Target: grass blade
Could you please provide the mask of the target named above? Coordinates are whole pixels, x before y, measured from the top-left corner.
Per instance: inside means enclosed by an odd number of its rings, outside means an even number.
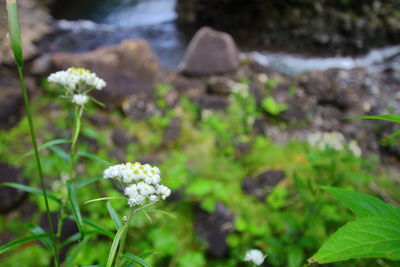
[[[9,31],[10,37],[10,46],[13,52],[14,57],[17,64],[17,67],[21,90],[28,120],[32,144],[34,151],[41,186],[46,209],[47,218],[51,234],[54,244],[56,240],[53,223],[48,202],[46,187],[44,180],[41,164],[35,132],[30,104],[24,78],[23,71],[23,55],[21,37],[18,8],[17,5],[16,0],[7,0],[6,3],[7,10]],[[57,251],[54,251],[55,259],[55,265],[60,266],[59,256]]]
[[[83,222],[84,224],[93,228],[99,233],[104,235],[110,238],[110,239],[114,239],[115,238],[115,234],[108,230],[102,226],[88,219],[83,219]]]
[[[103,176],[101,175],[91,178],[87,179],[85,179],[81,182],[77,183],[75,187],[77,188],[75,189],[79,189],[83,187],[93,183],[101,179],[102,179]]]
[[[100,198],[89,200],[85,202],[84,201],[84,205],[95,202],[107,200],[120,199],[126,199],[123,197],[102,197],[104,198]]]
[[[0,187],[3,186],[15,188],[23,191],[41,196],[43,196],[43,191],[38,189],[20,184],[10,182],[0,183]],[[59,204],[61,204],[61,200],[51,193],[47,193],[48,198],[58,203]]]
[[[110,200],[109,202],[108,200],[106,206],[111,218],[112,218],[113,221],[115,225],[117,231],[121,226],[121,222],[117,214],[117,213],[111,204]]]
[[[345,119],[370,119],[381,120],[395,122],[400,123],[400,115],[376,115],[372,116],[368,116],[350,117],[345,117]]]
[[[100,162],[98,163],[102,163],[104,165],[109,166],[112,164],[109,162],[104,160],[99,157],[87,152],[85,152],[79,151],[81,152],[77,152],[77,156],[78,155],[82,157],[84,157]]]
[[[73,267],[77,265],[74,265],[74,262],[79,253],[82,249],[82,247],[83,247],[87,244],[88,240],[86,237],[82,242],[79,243],[70,250],[64,264],[64,267]]]
[[[33,241],[37,241],[45,239],[51,237],[51,235],[47,234],[42,234],[38,235],[34,235],[17,239],[5,244],[1,246],[0,247],[0,254],[2,254],[7,251],[13,248],[22,244],[25,244]]]
[[[75,189],[71,181],[68,181],[67,184],[69,201],[71,205],[72,212],[74,217],[74,219],[77,225],[82,238],[84,238],[84,233],[83,222],[79,207],[75,192]]]
[[[129,253],[126,253],[122,255],[122,257],[127,259],[132,262],[136,263],[143,267],[150,267],[150,265],[145,262],[139,257]]]
[[[37,235],[47,234],[40,226],[33,224],[28,224],[28,228],[32,234]],[[52,252],[56,250],[54,250],[54,245],[52,239],[49,237],[41,240],[41,241],[46,248],[50,251]]]
[[[114,260],[120,240],[125,231],[128,226],[126,225],[123,226],[119,228],[111,246],[109,256],[107,262],[106,267],[112,267],[113,265]]]
[[[43,149],[49,148],[53,146],[65,143],[70,143],[70,140],[64,139],[58,139],[54,140],[47,142],[43,144],[38,147],[38,151],[45,150]],[[29,156],[33,155],[36,152],[33,150],[30,151],[18,157],[17,158],[15,161],[18,161]]]

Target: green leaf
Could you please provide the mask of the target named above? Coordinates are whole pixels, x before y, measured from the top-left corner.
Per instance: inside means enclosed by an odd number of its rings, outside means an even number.
[[[400,123],[400,115],[376,115],[372,116],[368,116],[350,117],[345,117],[345,119],[370,119],[381,120],[395,122]]]
[[[61,148],[57,146],[51,146],[53,147],[49,147],[49,151],[50,150],[53,152],[62,159],[68,162],[70,161],[70,158],[68,154]]]
[[[67,182],[68,194],[69,200],[74,218],[75,221],[77,225],[82,238],[84,238],[84,233],[83,222],[79,207],[75,192],[75,189],[71,181],[69,181]]]
[[[104,160],[97,156],[87,152],[85,152],[79,151],[81,152],[77,152],[77,153],[79,156],[88,158],[99,162],[100,163],[104,164],[102,165],[110,166],[111,164],[111,163],[105,160]]]
[[[377,198],[364,194],[343,189],[332,187],[322,187],[337,197],[341,201],[343,202],[346,207],[350,209],[353,213],[360,217],[371,216],[396,216],[400,219],[400,209],[393,206]]]
[[[107,262],[106,267],[112,267],[119,242],[127,227],[127,225],[124,225],[118,229],[117,234],[116,234],[112,244]]]
[[[28,228],[32,234],[39,235],[46,234],[46,232],[39,226],[29,222],[27,226]],[[48,237],[41,240],[41,241],[45,247],[50,251],[48,252],[54,253],[54,244],[51,238],[52,237]]]
[[[57,139],[45,143],[39,146],[38,149],[40,151],[44,149],[53,147],[53,146],[65,143],[69,143],[71,141],[67,139]],[[32,155],[34,154],[34,150],[32,150],[18,157],[17,158],[15,161],[18,161],[22,159]]]
[[[15,60],[19,67],[23,67],[23,57],[20,27],[18,9],[17,5],[15,0],[7,0],[8,23],[9,28],[9,32],[10,46],[12,50]]]
[[[43,191],[38,189],[20,184],[16,183],[6,182],[5,183],[1,183],[0,186],[5,186],[14,188],[30,193],[38,195],[43,196]],[[61,204],[61,200],[56,197],[53,193],[47,192],[47,194],[48,198],[58,203],[59,204]]]
[[[122,257],[127,259],[132,262],[136,263],[143,267],[150,267],[150,265],[143,261],[141,258],[129,253],[124,253],[122,256]]]
[[[73,267],[77,265],[74,265],[75,260],[79,253],[86,244],[87,244],[88,240],[86,237],[82,242],[79,243],[70,250],[66,259],[65,258],[64,267]]]
[[[61,248],[67,246],[67,245],[79,240],[81,240],[81,235],[80,233],[76,233],[70,236],[62,242],[61,247]]]
[[[400,260],[400,222],[398,217],[394,216],[375,216],[371,217],[364,217],[348,223],[335,232],[313,257],[308,261],[321,264],[359,258],[386,258],[392,260]]]
[[[102,179],[102,177],[104,176],[100,175],[92,178],[86,178],[82,181],[76,184],[76,189],[79,189],[83,187],[93,183],[101,179]]]
[[[28,243],[34,241],[40,241],[44,239],[51,237],[51,235],[47,234],[41,234],[39,235],[34,235],[14,240],[1,246],[0,247],[0,254],[2,254],[7,251],[13,248],[22,244]]]
[[[112,219],[114,223],[117,231],[121,226],[121,223],[116,211],[115,210],[112,206],[110,201],[107,201],[107,202],[106,206],[111,218],[112,218]]]
[[[279,103],[274,99],[271,97],[267,97],[263,99],[261,104],[264,109],[269,113],[276,116],[277,115],[278,115],[282,112],[288,109],[289,107],[287,104],[283,103],[284,104]]]
[[[93,228],[99,233],[104,235],[110,238],[110,239],[114,239],[115,238],[115,234],[111,232],[105,228],[98,224],[88,219],[83,219],[83,223]]]
[[[85,202],[84,201],[84,205],[95,202],[107,200],[120,199],[126,199],[123,197],[103,197],[101,198],[100,198],[89,200]]]

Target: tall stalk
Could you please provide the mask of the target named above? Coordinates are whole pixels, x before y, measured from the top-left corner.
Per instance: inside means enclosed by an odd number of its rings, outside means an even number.
[[[29,99],[25,84],[23,72],[23,58],[21,37],[19,20],[19,16],[17,4],[16,0],[7,0],[6,3],[8,15],[9,30],[10,38],[10,46],[12,50],[17,66],[21,89],[23,97],[26,113],[28,120],[30,132],[32,143],[34,150],[37,167],[40,180],[40,184],[42,191],[45,204],[48,222],[52,239],[54,245],[56,244],[56,239],[52,220],[48,202],[48,198],[45,184],[42,169],[40,157],[38,149],[35,131]],[[60,266],[59,256],[57,248],[54,246],[54,254],[55,262],[56,266]]]

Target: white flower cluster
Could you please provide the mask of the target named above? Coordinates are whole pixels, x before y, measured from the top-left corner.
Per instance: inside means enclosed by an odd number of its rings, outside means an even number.
[[[76,68],[72,67],[64,71],[59,71],[50,75],[48,78],[48,81],[60,84],[70,93],[80,89],[79,86],[87,86],[95,88],[95,89],[100,90],[106,86],[106,82],[100,78],[94,73],[86,69],[82,68]]]
[[[72,98],[72,102],[78,105],[83,105],[88,102],[89,98],[86,94],[74,94]]]
[[[150,202],[156,202],[161,199],[164,200],[171,194],[171,190],[167,187],[159,184],[161,180],[159,169],[148,164],[143,165],[138,162],[133,163],[129,163],[115,165],[108,168],[104,171],[104,178],[109,179],[116,179],[126,186],[124,192],[128,199],[128,203],[131,207],[144,204],[147,200]]]
[[[347,144],[345,137],[341,133],[337,132],[316,132],[309,135],[307,139],[309,145],[315,147],[319,148],[320,150],[331,149],[339,151],[346,148],[352,152],[354,156],[359,157],[361,156],[362,152],[356,141],[352,140]]]
[[[260,250],[254,249],[252,249],[248,251],[247,252],[245,255],[244,261],[248,261],[251,262],[256,265],[261,265],[264,261],[266,257]]]

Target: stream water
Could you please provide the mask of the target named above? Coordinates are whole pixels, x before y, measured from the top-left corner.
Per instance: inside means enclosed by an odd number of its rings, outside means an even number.
[[[95,0],[70,0],[53,7],[53,15],[57,20],[54,25],[56,31],[46,39],[40,46],[47,51],[61,51],[82,52],[103,46],[115,44],[124,39],[142,38],[148,41],[164,66],[172,69],[176,67],[183,55],[192,33],[179,28],[175,23],[177,16],[175,9],[175,0]],[[244,43],[239,43],[243,56],[249,56],[260,63],[270,66],[279,71],[291,76],[305,71],[316,70],[325,70],[331,68],[341,68],[350,69],[356,67],[362,67],[374,71],[380,71],[390,69],[400,70],[400,45],[371,50],[367,55],[354,57],[348,56],[344,57],[338,56],[324,57],[306,56],[302,53],[272,52],[262,48],[255,51]]]

